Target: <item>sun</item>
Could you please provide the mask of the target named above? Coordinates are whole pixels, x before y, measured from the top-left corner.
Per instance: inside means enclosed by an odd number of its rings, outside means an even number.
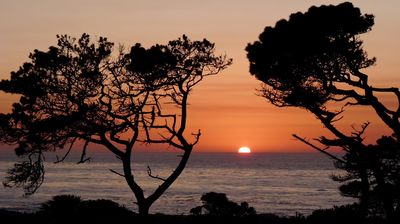
[[[240,147],[238,151],[238,153],[251,153],[251,149],[249,147],[243,146],[244,147]]]

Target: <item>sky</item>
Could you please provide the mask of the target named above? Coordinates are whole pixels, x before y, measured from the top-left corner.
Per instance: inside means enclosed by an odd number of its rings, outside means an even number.
[[[248,146],[255,152],[307,152],[312,150],[302,143],[293,139],[292,133],[311,139],[328,133],[310,112],[299,109],[277,108],[258,95],[256,89],[260,87],[260,83],[248,71],[249,64],[244,49],[248,43],[255,42],[265,26],[274,26],[275,22],[281,19],[287,19],[291,13],[299,11],[305,12],[311,5],[338,4],[343,1],[285,0],[170,0],[166,1],[162,0],[70,0],[66,1],[56,0],[0,0],[0,79],[8,79],[11,72],[27,61],[29,53],[36,49],[45,50],[50,46],[56,44],[56,34],[66,34],[78,37],[83,33],[87,33],[94,37],[104,36],[114,43],[131,46],[138,42],[147,47],[157,43],[164,44],[185,34],[193,40],[207,39],[216,44],[217,53],[233,58],[233,65],[216,76],[208,78],[195,88],[190,97],[189,118],[189,131],[201,129],[202,133],[201,139],[195,150],[202,152],[236,152],[240,146]],[[369,75],[371,83],[378,86],[399,86],[400,80],[398,73],[400,69],[400,43],[398,39],[400,32],[400,1],[394,0],[377,1],[373,0],[351,1],[364,13],[375,14],[375,24],[371,32],[362,36],[365,48],[370,56],[377,56],[377,65],[365,71]],[[367,133],[367,141],[372,142],[379,136],[388,133],[383,124],[379,122],[370,108],[356,108],[347,114],[340,125],[347,130],[368,120],[372,123]],[[0,93],[0,112],[10,111],[12,103],[17,100],[19,96]],[[386,102],[390,103],[391,98],[385,97]]]

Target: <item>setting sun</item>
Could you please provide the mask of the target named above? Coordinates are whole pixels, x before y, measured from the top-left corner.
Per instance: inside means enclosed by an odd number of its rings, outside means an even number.
[[[239,148],[238,153],[251,153],[251,149],[248,147],[244,147],[246,146]]]

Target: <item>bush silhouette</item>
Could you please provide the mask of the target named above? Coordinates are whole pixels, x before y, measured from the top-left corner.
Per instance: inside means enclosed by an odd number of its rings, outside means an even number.
[[[124,207],[113,201],[104,199],[90,200],[82,200],[79,196],[69,195],[60,195],[52,197],[52,199],[42,204],[40,209],[40,213],[52,216],[58,217],[60,216],[72,218],[75,217],[98,217],[113,216],[128,215],[132,213],[131,211]]]
[[[81,202],[79,211],[85,213],[85,214],[94,215],[100,214],[104,216],[105,215],[122,215],[130,213],[130,211],[126,208],[113,201],[104,199],[98,199],[96,200],[91,200],[83,201]]]
[[[333,208],[325,209],[321,209],[313,211],[312,214],[307,217],[307,221],[310,223],[337,223],[341,222],[350,223],[348,222],[355,223],[371,223],[373,219],[367,220],[364,216],[359,204],[355,203],[351,204],[339,206],[334,206]],[[381,221],[383,220],[378,220]]]
[[[79,207],[82,202],[81,198],[79,196],[71,195],[58,195],[56,196],[55,196],[50,200],[46,202],[41,204],[40,212],[44,212],[44,213],[57,215],[64,214],[68,214],[77,213]]]
[[[204,204],[191,209],[190,212],[193,215],[201,215],[206,214],[204,215],[223,216],[242,216],[255,215],[256,213],[254,208],[249,206],[247,202],[242,202],[241,204],[231,201],[227,198],[226,194],[222,193],[210,192],[202,195],[201,200]]]

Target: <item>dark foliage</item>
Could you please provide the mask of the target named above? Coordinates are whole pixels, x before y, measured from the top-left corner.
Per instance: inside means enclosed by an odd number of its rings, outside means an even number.
[[[311,215],[307,217],[307,220],[311,223],[317,223],[321,221],[322,220],[329,220],[329,223],[349,222],[353,222],[355,223],[359,221],[361,222],[366,219],[365,218],[362,213],[360,209],[358,204],[351,204],[353,205],[335,206],[330,209],[321,209],[313,211]]]
[[[48,216],[60,217],[64,217],[66,216],[78,218],[80,217],[111,216],[125,215],[126,216],[134,214],[124,207],[113,201],[104,199],[90,200],[82,200],[80,197],[72,195],[59,195],[52,198],[52,199],[42,204],[39,213],[42,213]]]
[[[306,217],[306,223],[314,224],[321,223],[331,224],[342,223],[359,223],[368,224],[391,223],[387,222],[381,218],[376,217],[372,217],[366,218],[362,210],[359,205],[360,204],[353,204],[339,206],[335,206],[329,209],[322,209],[316,210],[310,215]]]
[[[362,15],[359,9],[354,7],[351,3],[344,3],[337,6],[332,5],[317,7],[313,6],[305,13],[299,12],[291,15],[289,20],[279,20],[274,27],[266,27],[264,31],[259,37],[259,41],[249,44],[246,49],[250,63],[250,73],[267,85],[262,91],[263,95],[275,105],[280,106],[297,106],[309,109],[319,107],[328,101],[335,90],[333,83],[337,81],[342,82],[348,79],[349,74],[370,66],[375,63],[375,59],[369,59],[362,48],[362,41],[356,36],[370,30],[375,18],[371,15]]]
[[[128,209],[124,207],[113,201],[104,199],[97,199],[95,200],[86,200],[81,203],[80,208],[80,212],[83,213],[94,216],[100,213],[100,214],[107,215],[105,214],[112,215],[126,215],[132,212],[128,210]]]
[[[41,204],[40,211],[41,212],[53,215],[69,215],[77,213],[82,201],[80,197],[72,195],[59,195],[55,196],[50,200]]]
[[[390,223],[378,218],[364,217],[358,204],[335,206],[330,209],[323,209],[315,210],[311,215],[307,216],[298,215],[290,217],[280,216],[273,214],[259,214],[243,215],[234,215],[230,212],[226,213],[219,208],[218,215],[209,213],[206,215],[175,215],[153,214],[146,216],[141,216],[110,200],[101,199],[93,200],[82,200],[80,197],[72,195],[59,195],[46,202],[42,203],[39,211],[34,213],[23,213],[4,210],[0,209],[0,220],[5,223],[18,223],[37,222],[46,224],[49,223],[111,223],[116,221],[120,222],[135,223],[158,224],[167,223],[184,224],[188,223],[195,224],[219,224],[223,223],[238,224],[263,224],[267,223],[280,224],[289,224],[350,223],[377,224],[383,224]],[[224,194],[209,192],[203,198],[213,204],[218,204],[224,207],[232,205]],[[233,202],[237,207],[239,205]]]
[[[266,27],[264,32],[260,34],[258,41],[248,45],[246,49],[248,58],[250,62],[250,73],[264,83],[259,93],[277,107],[299,107],[307,110],[314,114],[331,133],[333,138],[323,136],[315,140],[323,146],[318,146],[303,138],[296,135],[293,136],[333,159],[337,167],[346,171],[346,175],[332,177],[343,184],[340,188],[342,195],[359,198],[362,209],[367,216],[367,210],[375,215],[383,214],[390,219],[400,213],[399,198],[400,134],[400,110],[384,104],[378,97],[388,93],[400,103],[400,91],[397,87],[381,88],[372,86],[368,81],[368,76],[361,71],[375,64],[375,58],[369,58],[363,47],[363,43],[359,36],[369,31],[374,24],[374,15],[362,14],[359,8],[354,7],[352,3],[346,2],[341,4],[316,7],[312,7],[305,13],[300,12],[292,14],[288,20],[279,20],[274,27]],[[357,127],[352,127],[354,131],[343,129],[336,123],[342,118],[346,109],[355,106],[367,106],[371,107],[392,132],[392,136],[383,136],[373,145],[365,144],[364,135],[370,123],[366,122]],[[339,148],[343,150],[344,157],[339,157],[329,152],[330,148]]]
[[[94,214],[87,215],[83,212],[78,212],[79,216],[72,214],[65,214],[56,216],[41,212],[35,213],[26,213],[12,212],[4,210],[0,210],[0,221],[7,223],[19,223],[36,222],[45,224],[50,223],[111,223],[115,222],[157,224],[167,224],[171,223],[178,224],[202,224],[206,223],[211,224],[220,224],[222,223],[237,224],[317,224],[324,223],[329,224],[344,223],[383,224],[390,223],[378,218],[363,218],[357,219],[357,215],[351,214],[354,210],[354,205],[348,206],[343,206],[327,209],[316,210],[314,213],[307,217],[298,216],[292,217],[284,217],[272,214],[261,214],[241,217],[235,216],[213,216],[207,215],[197,216],[152,214],[145,217],[130,213],[123,214],[110,212],[106,213],[98,212]]]
[[[9,211],[0,209],[0,220],[5,223],[24,223],[28,222],[53,223],[110,223],[117,222],[156,224],[169,223],[182,224],[186,223],[197,224],[205,223],[214,224],[226,223],[237,224],[263,224],[267,223],[280,224],[288,224],[351,223],[380,224],[389,223],[382,219],[376,218],[366,218],[362,216],[359,205],[355,204],[317,210],[307,217],[300,215],[289,217],[280,216],[273,214],[256,214],[241,216],[229,214],[222,214],[218,212],[219,215],[174,215],[154,214],[146,216],[142,216],[134,213],[112,201],[103,199],[93,200],[83,200],[79,197],[72,195],[59,195],[46,202],[42,203],[40,211],[33,213],[22,213]],[[228,205],[226,195],[209,192],[204,199],[210,201],[224,201],[222,204]]]
[[[255,215],[256,213],[254,208],[249,206],[247,202],[243,202],[239,204],[229,200],[226,195],[227,194],[221,193],[209,192],[202,195],[201,200],[203,204],[202,206],[198,206],[190,210],[191,215],[201,215],[224,216],[240,216],[238,217]]]

